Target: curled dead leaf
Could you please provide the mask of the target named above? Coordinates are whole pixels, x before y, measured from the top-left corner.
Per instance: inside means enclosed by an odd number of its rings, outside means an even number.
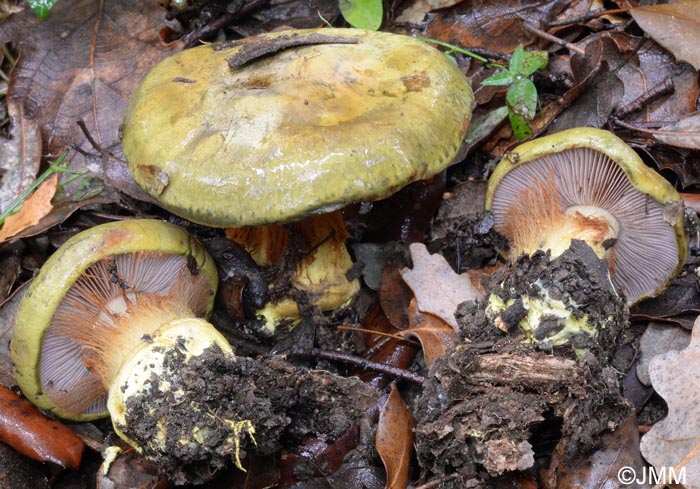
[[[63,467],[76,469],[80,464],[84,448],[84,444],[75,433],[59,422],[45,417],[35,406],[22,399],[4,386],[0,386],[0,439],[21,453],[35,460],[54,463]]]
[[[445,355],[446,351],[453,347],[456,336],[455,330],[447,323],[438,317],[431,314],[423,314],[418,309],[415,297],[408,306],[409,329],[399,332],[400,336],[411,337],[416,337],[420,342],[422,347],[425,360],[427,366],[431,368],[435,360]]]
[[[386,489],[405,489],[408,484],[409,471],[414,449],[413,447],[414,437],[413,428],[415,424],[413,416],[408,410],[396,386],[392,385],[391,392],[380,412],[375,441],[377,450],[385,467],[387,475]]]
[[[26,199],[18,212],[6,218],[5,222],[0,229],[0,243],[4,242],[19,234],[26,229],[36,224],[52,210],[53,206],[51,202],[57,190],[58,174],[54,174],[45,181]]]

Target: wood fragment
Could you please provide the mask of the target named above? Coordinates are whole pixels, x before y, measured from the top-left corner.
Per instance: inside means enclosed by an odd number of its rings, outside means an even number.
[[[329,36],[317,33],[306,34],[302,35],[293,32],[293,34],[285,35],[270,39],[254,40],[248,40],[242,43],[240,41],[232,44],[227,44],[214,49],[221,49],[241,46],[238,52],[227,59],[230,68],[235,69],[268,55],[277,53],[290,48],[309,45],[328,44],[356,44],[360,41],[356,38],[336,36]]]

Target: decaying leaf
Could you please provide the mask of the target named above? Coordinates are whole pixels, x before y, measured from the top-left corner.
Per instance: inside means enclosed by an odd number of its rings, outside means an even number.
[[[679,61],[685,61],[693,65],[696,69],[700,69],[700,9],[697,0],[682,0],[678,2],[658,5],[643,6],[631,9],[630,13],[637,23],[656,41],[674,54]]]
[[[679,147],[693,149],[700,149],[700,112],[696,112],[680,119],[674,123],[663,126],[657,130],[650,131],[656,139],[666,144]]]
[[[651,381],[648,373],[649,364],[654,357],[671,350],[679,351],[687,347],[690,342],[690,333],[683,328],[676,326],[663,323],[654,322],[650,322],[640,340],[639,351],[639,359],[637,363],[636,372],[637,376],[642,383],[647,386],[651,385]]]
[[[656,357],[650,362],[649,373],[652,384],[658,394],[662,396],[668,405],[668,415],[662,420],[656,423],[647,434],[643,436],[640,447],[643,455],[657,470],[673,468],[677,474],[681,469],[685,469],[686,480],[685,489],[700,489],[700,385],[697,380],[700,376],[700,318],[695,322],[690,345],[682,351],[670,351]]]
[[[38,172],[41,159],[41,136],[37,123],[26,114],[22,105],[12,100],[7,100],[7,109],[10,121],[10,137],[6,139],[0,138],[0,211],[5,211],[9,206],[26,188],[30,186]]]
[[[431,12],[435,10],[450,7],[459,3],[459,0],[414,0],[396,19],[397,22],[407,22],[417,24],[421,23],[425,17],[427,13]]]
[[[412,336],[417,338],[420,342],[422,347],[425,360],[427,366],[431,367],[436,359],[442,357],[454,344],[456,335],[454,329],[442,319],[431,314],[424,314],[419,311],[417,307],[417,300],[414,298],[408,307],[409,329],[400,332],[399,334],[407,337]]]
[[[459,304],[463,302],[478,299],[479,295],[474,287],[468,274],[457,274],[442,256],[438,254],[430,254],[423,243],[413,243],[409,247],[413,263],[413,269],[403,268],[400,274],[413,291],[418,301],[418,309],[422,312],[430,313],[442,319],[456,330],[459,328],[454,314]]]
[[[392,390],[386,402],[381,408],[375,441],[377,450],[384,464],[387,474],[386,489],[403,489],[407,487],[410,466],[413,454],[413,447],[414,437],[413,428],[415,423],[412,415],[408,410],[396,386],[392,384]]]
[[[5,387],[0,386],[0,439],[11,446],[19,452],[33,459],[45,462],[51,462],[64,467],[75,469],[79,466],[84,448],[84,444],[77,435],[65,426],[58,422],[47,418],[34,406],[21,398]]]
[[[144,195],[130,179],[126,170],[119,167],[118,158],[103,158],[90,143],[76,122],[82,119],[91,136],[105,151],[120,151],[118,132],[128,100],[143,76],[160,60],[182,48],[182,43],[161,44],[159,33],[165,25],[165,11],[158,3],[129,0],[118,2],[97,2],[90,0],[58,1],[47,20],[40,21],[29,8],[0,24],[0,42],[13,42],[20,54],[11,75],[7,98],[23,108],[25,117],[37,122],[44,144],[43,153],[56,155],[70,145],[81,148],[82,152],[71,152],[67,155],[73,169],[81,170],[88,166],[92,173],[120,190],[138,198]]]
[[[27,228],[36,224],[53,209],[51,201],[56,192],[58,180],[58,174],[54,174],[45,181],[26,199],[18,212],[8,217],[0,229],[0,243],[4,242],[23,231]]]

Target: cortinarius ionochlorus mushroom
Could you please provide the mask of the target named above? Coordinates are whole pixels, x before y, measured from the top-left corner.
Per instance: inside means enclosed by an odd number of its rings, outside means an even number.
[[[234,357],[229,342],[205,319],[211,311],[217,284],[217,273],[213,260],[198,241],[176,226],[156,220],[131,220],[100,225],[77,234],[58,249],[46,262],[28,290],[18,311],[11,346],[17,382],[26,396],[39,407],[50,410],[62,418],[83,421],[110,415],[117,433],[146,456],[157,462],[167,449],[166,442],[175,438],[177,446],[196,445],[200,451],[191,450],[182,463],[196,463],[218,457],[236,458],[239,440],[253,429],[248,420],[222,420],[206,416],[206,410],[197,414],[198,399],[190,399],[179,385],[178,372],[166,371],[165,365],[174,354],[187,364],[198,360],[205,350],[214,349],[225,356]],[[138,410],[148,416],[154,391],[172,397],[171,402],[182,404],[200,418],[197,432],[168,423],[167,415],[153,420],[154,431],[137,432],[127,419],[127,405],[138,397]],[[207,446],[192,440],[205,438],[208,430],[221,423],[227,423],[229,439]]]
[[[383,199],[412,182],[430,177],[447,167],[458,152],[471,118],[473,96],[466,78],[444,54],[421,41],[406,36],[361,30],[331,28],[271,33],[224,45],[208,45],[186,50],[161,62],[146,76],[130,102],[124,122],[122,144],[133,178],[167,210],[200,224],[229,228],[228,236],[245,247],[261,266],[283,262],[292,222],[306,256],[297,267],[293,282],[315,305],[328,310],[346,302],[357,291],[357,283],[344,277],[352,263],[343,243],[347,235],[339,209],[352,202]],[[279,317],[298,315],[297,305],[290,299],[278,298],[260,314],[267,317],[270,331]],[[250,51],[263,54],[240,63],[235,61]]]
[[[574,128],[530,141],[517,147],[501,161],[490,178],[486,196],[486,209],[493,213],[496,228],[511,241],[511,255],[514,259],[521,254],[550,249],[554,258],[570,247],[572,239],[583,240],[601,257],[608,260],[612,280],[616,288],[622,290],[629,304],[658,294],[681,268],[686,257],[688,244],[683,225],[682,199],[669,182],[642,162],[639,156],[623,141],[608,131],[592,128]]]

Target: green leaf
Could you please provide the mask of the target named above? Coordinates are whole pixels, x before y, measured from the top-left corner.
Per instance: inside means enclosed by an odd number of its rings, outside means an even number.
[[[521,73],[527,76],[531,75],[538,70],[543,68],[547,66],[548,62],[548,53],[545,51],[534,51],[532,52],[526,52],[523,61],[522,69]]]
[[[525,54],[524,49],[522,44],[519,44],[511,56],[509,67],[509,71],[514,74],[518,74],[522,73],[523,65]]]
[[[39,19],[44,20],[48,15],[50,11],[54,6],[58,0],[28,0],[28,4],[35,13]]]
[[[532,130],[529,126],[526,120],[521,116],[512,112],[509,112],[509,119],[513,132],[515,136],[518,140],[526,139],[532,135]]]
[[[382,0],[339,0],[339,6],[342,16],[352,27],[371,30],[378,30],[381,25],[383,18],[383,4]]]
[[[513,74],[509,71],[501,71],[493,75],[482,81],[482,85],[509,85],[514,82]]]
[[[516,78],[516,80],[509,88],[506,94],[506,103],[513,112],[523,117],[527,120],[531,120],[534,118],[538,99],[536,88],[533,82],[527,78]]]

